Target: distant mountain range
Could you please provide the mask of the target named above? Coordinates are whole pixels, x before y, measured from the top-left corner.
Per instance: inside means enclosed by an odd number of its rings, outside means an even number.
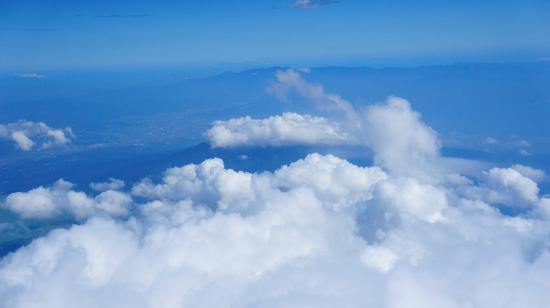
[[[126,176],[134,180],[173,165],[192,162],[192,157],[202,159],[212,155],[224,155],[230,159],[232,151],[205,151],[205,145],[194,147],[203,141],[202,134],[213,120],[244,116],[265,117],[285,111],[304,113],[319,113],[312,104],[297,96],[284,103],[266,92],[266,87],[274,78],[277,70],[287,69],[282,66],[236,72],[230,72],[203,78],[188,78],[184,70],[170,69],[144,70],[40,72],[41,78],[23,78],[14,74],[0,75],[0,124],[24,119],[44,122],[53,127],[71,127],[78,138],[67,153],[40,151],[23,155],[9,143],[0,142],[0,171],[3,175],[0,194],[52,181],[59,177],[83,183],[109,176]],[[302,74],[308,81],[322,84],[327,92],[338,94],[358,107],[380,101],[389,95],[397,95],[408,99],[415,110],[421,113],[425,122],[441,134],[445,151],[455,156],[501,161],[514,155],[543,167],[548,165],[544,159],[550,151],[550,62],[502,64],[467,63],[454,65],[405,68],[331,67],[313,68]],[[517,142],[528,144],[528,156],[522,157],[514,147]],[[143,159],[159,160],[158,166],[151,164],[151,173],[144,169]],[[499,142],[488,146],[482,143],[488,137]],[[239,165],[253,164],[254,159]],[[109,165],[110,170],[100,167],[104,164]],[[274,160],[278,166],[281,161]]]

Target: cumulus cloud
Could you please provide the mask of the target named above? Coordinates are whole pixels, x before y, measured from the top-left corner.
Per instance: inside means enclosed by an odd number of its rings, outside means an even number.
[[[21,192],[13,193],[7,196],[3,207],[19,215],[24,218],[41,219],[50,218],[61,215],[68,215],[72,216],[76,219],[81,220],[97,214],[105,214],[111,216],[124,216],[128,215],[128,209],[132,202],[131,197],[123,193],[111,190],[104,191],[92,199],[83,192],[72,190],[73,184],[61,179],[56,182],[50,187],[38,187],[26,192]]]
[[[19,121],[14,123],[4,124],[0,124],[0,139],[10,140],[15,142],[16,147],[23,151],[30,151],[37,146],[42,149],[69,144],[74,139],[74,135],[70,127],[60,129],[52,128],[42,122]]]
[[[52,186],[9,195],[6,200],[7,208],[26,217],[50,217],[54,214],[69,214],[88,219],[80,225],[57,230],[8,256],[0,264],[0,305],[12,307],[57,307],[61,306],[102,307],[134,306],[139,307],[248,307],[252,306],[271,307],[330,307],[337,304],[352,307],[374,306],[379,307],[486,307],[524,307],[545,307],[550,271],[550,221],[546,215],[550,202],[536,194],[536,186],[512,168],[487,170],[485,183],[476,184],[472,181],[428,183],[415,177],[393,176],[379,167],[360,167],[332,155],[312,154],[273,172],[251,173],[227,169],[220,158],[169,169],[159,183],[146,179],[134,185],[129,192],[107,191],[91,196],[73,190],[70,183],[59,181]],[[492,204],[492,191],[507,191],[530,202],[531,214],[523,216],[503,215]],[[502,287],[514,291],[502,294]]]
[[[486,172],[485,171],[486,180],[484,184],[490,191],[487,197],[488,197],[489,202],[507,205],[513,207],[518,207],[527,206],[534,203],[538,200],[539,189],[537,183],[530,178],[523,175],[515,169],[511,168],[493,168]]]
[[[11,133],[11,137],[13,141],[15,141],[17,146],[22,150],[24,151],[28,151],[32,149],[32,147],[36,144],[29,138],[28,138],[26,134],[20,131],[15,131]]]
[[[252,119],[248,117],[215,122],[205,135],[211,144],[218,147],[230,147],[246,145],[253,146],[280,146],[299,143],[312,145],[341,144],[363,145],[372,149],[375,155],[375,163],[394,173],[419,176],[428,173],[433,177],[441,165],[439,157],[440,143],[436,132],[422,121],[421,115],[412,109],[408,101],[400,97],[390,96],[385,101],[362,108],[357,108],[339,95],[327,92],[322,85],[307,82],[298,71],[290,69],[276,72],[276,80],[270,84],[267,91],[281,99],[287,99],[290,92],[295,91],[305,98],[313,102],[321,109],[330,112],[330,118],[306,116],[290,113],[263,119]]]
[[[302,144],[319,144],[330,145],[352,143],[354,142],[354,138],[342,130],[339,124],[321,117],[291,113],[282,113],[284,114],[261,119],[253,119],[249,117],[245,117],[233,119],[226,121],[215,121],[212,126],[204,135],[214,147],[257,146],[272,146]]]
[[[268,92],[283,100],[287,100],[291,92],[295,92],[314,103],[320,109],[340,116],[332,119],[319,116],[305,115],[293,113],[285,113],[263,119],[254,119],[248,116],[224,121],[215,121],[212,126],[205,134],[205,138],[215,147],[258,146],[282,146],[299,144],[314,145],[325,145],[358,144],[363,138],[361,128],[364,120],[358,116],[357,112],[350,103],[338,95],[326,91],[322,85],[307,82],[298,71],[291,69],[276,72],[276,79],[267,88]]]
[[[372,148],[375,154],[375,162],[396,173],[419,173],[424,172],[435,173],[433,166],[439,158],[440,144],[436,132],[423,122],[420,115],[412,109],[408,101],[398,97],[390,97],[382,104],[368,106],[364,114],[363,129],[364,142]]]
[[[17,307],[386,307],[528,307],[542,308],[547,306],[547,291],[550,287],[550,199],[540,194],[538,182],[543,179],[544,172],[526,166],[492,167],[475,177],[462,174],[460,168],[449,170],[440,154],[438,136],[404,98],[389,97],[386,101],[354,112],[360,120],[358,125],[343,128],[324,118],[314,125],[336,127],[374,150],[375,166],[359,166],[332,155],[311,154],[272,172],[252,173],[229,169],[217,158],[166,170],[160,180],[143,179],[125,190],[123,184],[115,179],[90,185],[96,192],[88,194],[74,190],[71,184],[61,180],[50,186],[8,195],[1,206],[25,218],[48,218],[58,215],[71,215],[81,222],[70,227],[58,229],[5,257],[0,263],[0,306]],[[263,126],[271,127],[266,134],[272,138],[281,138],[273,123],[284,119],[273,117],[264,122],[247,118],[240,119],[253,128],[228,130],[230,137]],[[520,210],[505,212],[502,206]],[[230,126],[226,120],[220,127]]]
[[[50,187],[28,191],[24,200],[20,193],[8,196],[9,207],[27,215],[39,212],[46,218],[51,213],[85,213],[90,219],[80,225],[57,230],[8,256],[0,263],[0,304],[10,307],[57,307],[61,306],[100,307],[132,306],[137,307],[276,307],[330,307],[337,304],[353,307],[410,307],[420,305],[424,307],[523,307],[527,301],[530,307],[546,307],[546,291],[550,284],[549,221],[541,216],[506,216],[484,201],[464,196],[456,187],[445,183],[427,184],[413,177],[394,176],[378,167],[360,167],[331,155],[310,154],[305,158],[271,172],[249,173],[226,169],[222,160],[216,159],[167,170],[160,183],[145,180],[133,186],[130,192],[104,192],[94,197],[73,191],[69,183],[61,181]],[[502,170],[488,171],[488,177],[502,178]],[[140,203],[132,202],[130,194],[140,198]],[[541,198],[534,203],[541,202],[548,208],[547,199]],[[502,287],[515,291],[503,294]]]
[[[546,176],[544,171],[542,170],[523,165],[519,164],[517,164],[510,167],[520,173],[522,175],[536,182],[539,182],[545,180]]]

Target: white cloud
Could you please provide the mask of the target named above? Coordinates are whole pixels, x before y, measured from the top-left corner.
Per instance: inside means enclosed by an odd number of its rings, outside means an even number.
[[[41,74],[37,73],[18,73],[20,74],[15,74],[16,77],[22,78],[39,79],[45,78],[45,76]]]
[[[70,143],[74,137],[74,135],[71,128],[59,129],[52,128],[41,122],[19,121],[14,123],[4,124],[6,125],[0,124],[0,139],[13,140],[18,148],[24,151],[31,151],[37,144],[41,148],[49,148],[55,146],[62,146]]]
[[[310,154],[305,159],[297,161],[287,166],[282,167],[274,173],[274,177],[273,181],[278,188],[289,189],[293,187],[306,187],[313,190],[328,207],[338,208],[347,207],[360,202],[370,200],[372,196],[373,187],[379,182],[387,179],[387,175],[379,168],[375,167],[367,168],[359,167],[332,155],[322,156],[318,154]]]
[[[100,191],[100,192],[108,190],[119,190],[125,187],[125,184],[123,180],[113,178],[109,178],[107,182],[90,183],[90,188],[91,188],[96,191]]]
[[[544,180],[546,176],[544,171],[527,166],[519,164],[515,164],[511,168],[517,171],[522,175],[536,182],[539,182]]]
[[[15,131],[11,133],[11,137],[16,144],[20,149],[24,151],[30,151],[35,144],[35,143],[22,132],[20,131]]]
[[[533,204],[538,198],[539,189],[536,183],[531,179],[523,175],[515,169],[509,168],[493,168],[486,173],[486,185],[493,190],[489,197],[493,203],[500,203],[512,206],[516,206],[524,204]]]
[[[362,109],[356,109],[347,101],[338,95],[326,92],[322,85],[307,82],[298,71],[290,70],[278,71],[276,75],[277,79],[268,87],[268,91],[282,99],[287,99],[289,91],[295,90],[303,97],[313,102],[322,109],[336,114],[333,119],[305,116],[289,113],[260,120],[252,119],[248,117],[215,122],[205,135],[211,144],[218,147],[249,146],[279,146],[293,144],[321,145],[326,144],[360,144],[371,148],[375,155],[375,163],[396,174],[421,176],[434,177],[442,164],[439,155],[440,143],[436,132],[423,122],[420,114],[414,111],[407,100],[393,96],[388,97],[384,102],[372,105]]]
[[[541,198],[539,195],[540,190],[536,181],[541,180],[541,178],[537,178],[538,170],[524,166],[522,166],[524,170],[520,173],[516,168],[520,165],[516,165],[509,168],[501,168],[495,167],[483,172],[482,176],[479,180],[479,184],[475,186],[471,184],[456,187],[456,191],[463,197],[468,199],[477,200],[500,207],[504,207],[521,211],[532,211],[537,212],[541,202]],[[521,173],[529,172],[525,170],[535,172],[528,177]]]
[[[222,209],[227,209],[231,206],[238,206],[239,209],[247,207],[251,202],[255,201],[255,193],[252,186],[252,175],[248,173],[231,170],[226,170],[222,160],[218,159],[209,159],[198,165],[193,164],[169,169],[165,172],[162,183],[156,184],[147,179],[143,180],[132,188],[132,194],[139,197],[153,200],[157,199],[162,201],[175,202],[181,200],[190,199],[195,203],[212,208],[218,207]]]
[[[536,209],[538,213],[539,214],[549,220],[550,220],[550,198],[546,197],[544,197],[540,199],[537,209]]]
[[[258,146],[274,146],[300,144],[322,144],[329,145],[349,143],[354,143],[353,138],[343,131],[338,123],[330,121],[324,118],[307,115],[302,115],[294,113],[284,113],[281,115],[274,116],[264,119],[253,119],[249,117],[245,117],[233,119],[226,121],[215,121],[212,126],[204,135],[214,147]]]
[[[2,206],[27,218],[47,218],[56,215],[72,215],[81,220],[80,224],[56,230],[0,260],[0,306],[17,307],[393,307],[547,307],[550,271],[550,200],[540,194],[537,182],[543,179],[541,170],[518,165],[507,168],[491,168],[476,178],[457,173],[440,155],[437,135],[403,99],[390,97],[387,101],[354,113],[361,119],[360,125],[345,130],[373,149],[377,166],[361,167],[332,155],[311,154],[302,159],[271,172],[252,173],[229,169],[217,158],[166,170],[160,182],[145,178],[126,191],[109,190],[124,188],[117,180],[91,185],[98,193],[89,195],[75,190],[69,182],[59,181],[52,186],[8,195]],[[502,205],[522,210],[520,214],[504,214],[499,210]]]
[[[402,178],[392,180],[382,183],[377,191],[377,198],[386,206],[390,206],[404,218],[409,219],[411,216],[413,220],[419,219],[430,223],[446,221],[443,211],[448,208],[448,201],[445,192],[437,187],[427,184],[423,184],[416,180],[410,178],[406,179]]]
[[[412,110],[408,101],[397,97],[389,97],[384,103],[370,106],[366,108],[362,133],[365,144],[369,145],[375,153],[375,162],[393,172],[408,175],[413,173],[417,176],[423,172],[435,173],[433,166],[439,158],[440,143],[435,131],[422,122],[420,114]]]
[[[339,1],[331,0],[296,0],[295,2],[291,4],[291,7],[295,8],[304,9],[313,9],[321,7],[321,6],[336,3]]]
[[[70,215],[79,220],[85,219],[93,215],[104,214],[115,217],[128,215],[128,209],[131,204],[131,197],[123,193],[110,190],[105,191],[93,198],[89,197],[84,192],[72,191],[73,184],[63,180],[59,180],[50,187],[42,187],[35,188],[26,192],[18,192],[8,195],[3,206],[9,210],[25,218],[41,219],[54,217],[60,215]]]
[[[337,303],[352,307],[373,305],[377,307],[414,306],[421,303],[425,307],[462,306],[521,307],[527,300],[531,307],[545,307],[550,267],[550,221],[547,217],[549,202],[536,194],[536,185],[513,169],[491,169],[486,174],[486,181],[476,186],[473,181],[428,184],[414,177],[393,176],[376,167],[360,167],[331,155],[313,154],[273,172],[250,173],[226,169],[222,160],[216,159],[167,170],[160,184],[146,179],[132,187],[132,193],[143,201],[136,204],[128,193],[109,190],[93,197],[73,190],[69,182],[60,181],[52,186],[9,195],[6,200],[7,208],[26,217],[48,217],[65,214],[91,218],[81,225],[58,230],[5,258],[0,265],[0,305],[31,308],[35,302],[44,307],[74,306],[85,307],[115,307],[132,305],[137,307],[286,306],[331,306]],[[491,206],[491,195],[496,191],[532,202],[533,215],[521,217],[504,216]],[[463,194],[460,186],[468,186],[479,194]],[[502,294],[502,286],[515,291]]]
[[[129,213],[129,209],[132,204],[132,199],[129,195],[116,191],[111,190],[107,190],[96,196],[94,201],[98,211],[103,212],[111,216],[116,217],[126,217]]]
[[[383,272],[387,272],[391,270],[394,266],[398,259],[398,258],[392,251],[385,247],[373,246],[366,247],[362,253],[360,257],[362,262],[363,262],[368,266],[375,269],[379,270]]]
[[[483,140],[482,143],[484,150],[490,152],[495,150],[504,151],[508,151],[513,150],[524,156],[530,156],[531,154],[528,149],[532,144],[528,141],[523,139],[515,135],[509,135],[511,136],[502,137],[499,139],[492,137],[488,137]]]
[[[302,96],[314,102],[320,108],[325,110],[345,112],[349,116],[355,112],[350,103],[337,94],[326,92],[323,86],[319,84],[310,83],[304,79],[300,73],[292,69],[288,69],[288,70],[276,72],[276,81],[271,82],[267,89],[268,93],[274,95],[282,100],[288,100],[289,91],[295,90]]]
[[[489,137],[488,137],[484,139],[483,143],[488,145],[492,145],[499,144],[500,142],[497,138]]]

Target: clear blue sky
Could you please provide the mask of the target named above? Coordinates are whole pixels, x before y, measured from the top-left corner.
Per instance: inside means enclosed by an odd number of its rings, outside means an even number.
[[[0,70],[19,70],[175,66],[211,66],[233,63],[256,65],[405,65],[445,63],[461,61],[533,61],[550,57],[550,1],[523,0],[475,1],[466,0],[458,1],[356,1],[352,0],[322,1],[317,8],[292,8],[292,1],[115,1],[0,0]]]

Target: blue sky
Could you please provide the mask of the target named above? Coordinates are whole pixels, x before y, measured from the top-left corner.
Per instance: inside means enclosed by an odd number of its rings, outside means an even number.
[[[74,69],[81,68],[183,66],[212,66],[235,63],[243,66],[282,65],[398,65],[434,64],[467,61],[510,62],[517,61],[533,61],[550,56],[550,2],[533,0],[475,1],[366,1],[343,0],[337,2],[324,1],[316,8],[292,8],[292,1],[148,1],[50,1],[0,0],[0,70]]]

